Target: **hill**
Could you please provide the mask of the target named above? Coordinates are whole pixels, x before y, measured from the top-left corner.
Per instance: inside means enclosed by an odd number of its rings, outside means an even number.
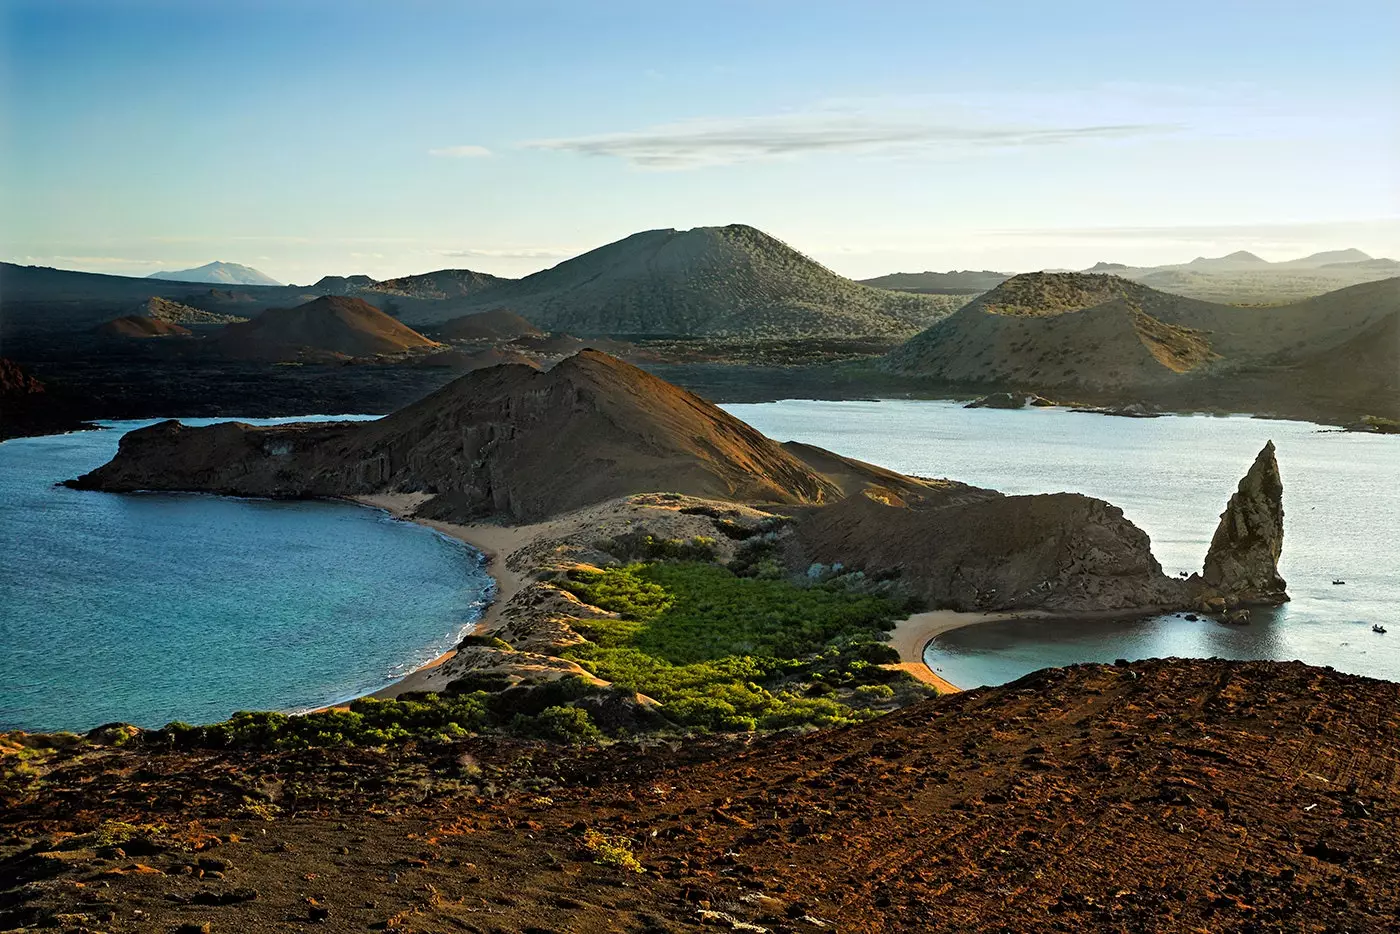
[[[447,269],[417,275],[381,280],[368,287],[372,290],[386,294],[431,300],[453,299],[477,295],[512,280],[464,269]]]
[[[154,297],[137,306],[134,313],[139,316],[146,317],[175,324],[223,324],[246,321],[247,318],[236,315],[212,312],[160,297]],[[190,300],[200,300],[198,297]]]
[[[216,261],[202,266],[183,270],[152,273],[147,278],[177,281],[237,285],[278,286],[283,284],[253,268],[239,264]]]
[[[950,312],[957,301],[875,289],[843,278],[761,231],[742,225],[685,230],[655,230],[638,233],[522,279],[502,282],[456,306],[456,313],[507,307],[546,330],[563,330],[583,336],[720,336],[795,337],[909,334]],[[404,320],[417,324],[433,323],[454,315],[446,309],[428,307],[403,308]]]
[[[419,511],[422,515],[460,520],[489,514],[528,521],[632,492],[668,490],[696,495],[791,503],[818,502],[837,493],[835,487],[757,431],[697,397],[605,354],[586,350],[545,372],[517,364],[478,370],[380,421],[348,426],[303,426],[274,430],[232,424],[192,430],[171,422],[129,435],[118,458],[81,481],[103,489],[215,487],[239,495],[352,495],[399,490],[434,491],[437,495]],[[281,450],[285,454],[269,461],[267,450]]]
[[[374,285],[375,281],[371,276],[360,274],[347,276],[338,276],[332,275],[324,276],[313,285],[309,287],[310,290],[321,294],[344,295],[352,295]]]
[[[235,357],[251,359],[287,360],[306,355],[339,355],[354,357],[402,353],[407,351],[431,348],[436,344],[363,300],[341,296],[324,296],[293,308],[267,310],[250,321],[227,325],[215,341],[221,351]]]
[[[499,309],[491,311],[480,312],[446,321],[436,326],[432,332],[446,340],[509,340],[523,336],[540,337],[544,334],[526,319],[506,309]]]
[[[889,371],[945,384],[1071,394],[1082,392],[1125,399],[1156,399],[1167,405],[1311,413],[1308,417],[1353,418],[1362,414],[1388,415],[1397,408],[1393,375],[1400,367],[1400,345],[1383,337],[1386,322],[1400,310],[1400,278],[1366,283],[1282,307],[1239,307],[1199,301],[1165,293],[1117,276],[1076,273],[1035,273],[1016,276],[890,353],[882,365]]]
[[[935,294],[974,294],[994,289],[1011,275],[993,271],[951,270],[945,273],[928,271],[920,273],[896,273],[859,281],[863,284],[884,289]]]
[[[192,337],[192,332],[188,329],[163,319],[138,315],[129,315],[112,320],[99,326],[95,332],[104,337],[126,339],[153,339],[177,337]]]
[[[1172,307],[1189,301],[1162,294],[1121,278],[1089,274],[1030,273],[1014,277],[893,351],[886,360],[888,370],[954,383],[1119,390],[1171,379],[1210,362],[1216,356],[1206,335],[1197,329],[1169,323],[1151,312],[1182,318],[1180,310]]]

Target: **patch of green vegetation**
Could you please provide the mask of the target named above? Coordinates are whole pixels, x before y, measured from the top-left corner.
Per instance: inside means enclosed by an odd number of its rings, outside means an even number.
[[[560,743],[573,744],[594,743],[603,739],[603,734],[592,721],[587,711],[577,707],[563,706],[550,706],[534,716],[518,714],[511,723],[512,731],[524,737],[542,739]]]
[[[387,699],[363,698],[352,702],[347,709],[336,708],[294,717],[276,712],[238,711],[228,720],[200,727],[174,721],[155,733],[150,741],[165,742],[181,747],[206,747],[252,749],[286,749],[350,745],[359,746],[382,746],[409,740],[446,741],[480,731],[489,719],[484,693],[444,696],[429,694],[413,699]]]
[[[886,597],[854,592],[832,582],[803,587],[788,581],[743,577],[711,563],[634,564],[602,571],[572,571],[564,586],[584,601],[619,614],[622,618],[578,620],[572,625],[590,641],[564,653],[601,678],[660,701],[667,716],[688,729],[732,731],[849,724],[874,714],[832,697],[837,688],[896,680],[904,675],[878,667],[894,655],[882,637],[900,613],[900,606]],[[813,681],[832,686],[830,692],[807,691]]]
[[[1372,415],[1366,415],[1361,418],[1361,424],[1371,430],[1380,433],[1400,433],[1400,420],[1393,419]]]
[[[360,698],[343,707],[294,716],[275,712],[239,711],[227,720],[199,727],[175,721],[147,736],[146,742],[186,748],[201,747],[270,750],[347,746],[381,747],[409,742],[447,742],[490,730],[507,730],[521,736],[567,743],[595,742],[605,738],[586,710],[568,705],[583,698],[608,694],[612,689],[596,685],[584,677],[570,676],[532,686],[499,686],[488,692],[470,677],[454,681],[447,694],[421,693],[394,699]]]
[[[715,557],[716,539],[699,535],[688,540],[659,538],[649,533],[631,532],[622,534],[598,543],[598,549],[623,560],[659,561],[663,560],[682,561],[713,561]]]

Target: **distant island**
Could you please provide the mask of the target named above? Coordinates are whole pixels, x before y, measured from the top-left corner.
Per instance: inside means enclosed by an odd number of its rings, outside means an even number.
[[[236,285],[281,286],[279,282],[253,268],[235,263],[216,261],[202,266],[183,270],[151,273],[147,278],[176,281]]]

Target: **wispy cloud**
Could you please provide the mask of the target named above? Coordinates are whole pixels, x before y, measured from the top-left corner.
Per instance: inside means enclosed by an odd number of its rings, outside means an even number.
[[[445,249],[433,251],[436,255],[453,258],[482,258],[516,260],[531,260],[554,259],[574,256],[583,251],[572,249],[548,248],[519,248],[515,249]]]
[[[451,158],[478,158],[492,155],[491,150],[483,146],[477,145],[459,145],[446,147],[428,149],[428,155],[436,157]]]
[[[537,140],[523,144],[528,148],[624,159],[637,167],[660,170],[680,170],[796,156],[815,153],[913,154],[974,149],[1064,145],[1078,142],[1128,138],[1164,132],[1176,128],[1169,124],[1117,123],[1051,126],[942,123],[922,115],[875,118],[855,113],[805,112],[748,118],[695,120],[659,125],[637,131]]]

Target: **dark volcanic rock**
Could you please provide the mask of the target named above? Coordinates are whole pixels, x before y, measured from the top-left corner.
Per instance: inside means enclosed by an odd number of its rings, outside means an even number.
[[[1087,611],[1183,605],[1190,595],[1186,583],[1167,577],[1152,554],[1149,537],[1123,516],[1122,510],[1104,501],[1076,494],[1011,496],[951,483],[944,497],[931,496],[920,502],[898,502],[875,495],[855,496],[803,519],[798,533],[810,559],[868,569],[901,568],[903,581],[934,607],[970,611],[1038,608],[1069,611]]]
[[[1273,444],[1270,440],[1261,451],[1231,498],[1215,533],[1204,564],[1203,581],[1232,604],[1247,603],[1277,604],[1287,601],[1286,583],[1279,573],[1277,564],[1283,545],[1282,485]]]
[[[1027,399],[1025,395],[1005,392],[999,392],[982,397],[967,404],[965,408],[1019,409],[1026,407]]]

